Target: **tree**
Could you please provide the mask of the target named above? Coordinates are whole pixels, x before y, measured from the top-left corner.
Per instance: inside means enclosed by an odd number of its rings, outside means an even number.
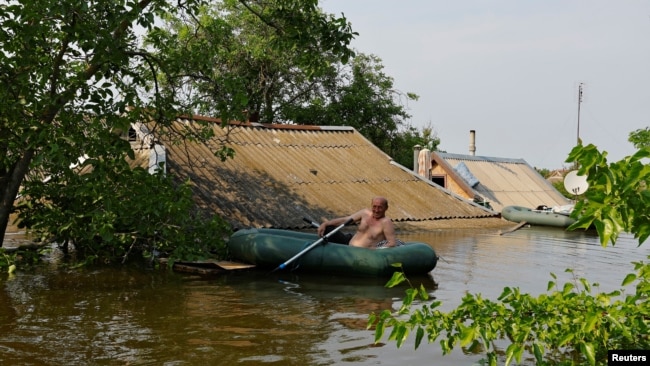
[[[406,167],[414,167],[414,152],[413,148],[418,145],[431,151],[437,151],[440,141],[430,122],[427,125],[418,129],[408,124],[398,132],[390,142],[390,150],[386,152],[398,163]]]
[[[219,117],[223,120],[247,120],[263,122],[286,122],[284,109],[303,102],[322,81],[325,74],[331,74],[333,64],[344,64],[355,54],[346,47],[354,35],[344,17],[338,18],[321,12],[317,7],[317,1],[294,1],[284,0],[262,1],[240,1],[228,0],[203,7],[195,18],[165,17],[165,29],[156,29],[147,35],[148,42],[158,45],[158,58],[168,60],[172,76],[164,80],[163,91],[182,100],[187,108],[195,113]]]
[[[543,168],[539,168],[535,167],[534,169],[541,175],[543,176],[541,177],[548,178],[551,174],[552,173],[549,169]]]
[[[314,98],[309,104],[296,107],[289,116],[299,123],[307,124],[341,126],[352,126],[387,154],[391,151],[391,142],[405,121],[411,117],[407,112],[404,103],[399,102],[402,98],[406,101],[417,100],[418,96],[412,93],[403,94],[395,90],[393,86],[393,79],[383,72],[383,66],[380,59],[373,55],[358,54],[351,62],[348,70],[342,69],[336,77],[322,91],[318,98]]]
[[[205,215],[196,209],[190,184],[174,182],[173,177],[164,175],[161,170],[155,175],[140,167],[132,168],[121,155],[116,154],[111,157],[107,154],[100,160],[93,163],[92,170],[80,174],[72,170],[53,177],[47,182],[37,180],[28,185],[23,192],[28,195],[42,199],[22,201],[18,206],[22,225],[28,225],[33,232],[45,235],[42,239],[55,238],[64,252],[68,254],[68,244],[73,242],[75,259],[83,263],[99,262],[103,263],[124,262],[136,254],[142,254],[152,260],[157,256],[164,256],[172,260],[190,260],[201,259],[211,255],[225,257],[225,244],[223,237],[231,232],[228,224],[219,217]]]
[[[311,42],[314,53],[320,63],[305,59],[304,49],[278,49],[273,46],[277,38],[275,24],[266,20],[285,3],[281,1],[271,1],[251,12],[237,1],[227,1],[209,8],[204,8],[199,16],[191,22],[179,18],[167,19],[166,29],[150,33],[149,38],[165,46],[158,56],[178,59],[187,53],[197,56],[178,65],[177,79],[166,79],[165,88],[169,94],[182,94],[189,107],[197,113],[219,116],[223,119],[250,120],[256,122],[340,126],[352,126],[389,155],[410,155],[403,152],[412,150],[412,146],[403,146],[412,131],[403,124],[410,118],[404,103],[418,98],[414,93],[401,93],[393,88],[393,79],[385,74],[380,59],[372,55],[335,52],[323,42]],[[320,14],[338,26],[341,33],[349,32],[349,24],[326,14]]]
[[[145,243],[163,239],[154,228],[159,223],[171,228],[184,222],[168,220],[191,209],[186,203],[187,192],[180,182],[158,176],[145,178],[141,169],[127,169],[123,159],[134,157],[130,144],[117,136],[134,122],[151,121],[164,126],[181,114],[191,112],[182,94],[161,90],[163,81],[179,79],[185,63],[198,57],[188,53],[162,57],[159,51],[167,49],[162,38],[151,37],[145,49],[138,41],[139,27],[153,34],[159,31],[155,23],[156,17],[193,19],[205,2],[201,0],[170,2],[163,0],[119,1],[46,0],[38,2],[19,2],[0,6],[0,45],[0,99],[4,101],[0,114],[0,226],[4,233],[20,188],[24,187],[20,209],[39,213],[24,222],[53,235],[87,244],[89,249],[106,251],[104,246],[91,246],[94,241],[111,244],[113,257],[126,253],[146,235]],[[239,4],[274,29],[273,50],[302,50],[300,63],[315,73],[324,62],[313,52],[314,44],[344,58],[353,52],[347,47],[352,35],[344,18],[328,18],[319,13],[316,0],[279,0],[271,12],[260,12],[266,2],[239,0]],[[146,217],[156,198],[153,194],[169,198],[173,207],[166,207],[144,230],[138,217]],[[82,175],[72,170],[71,164],[84,155],[90,157],[81,164]],[[135,189],[138,184],[149,184],[164,192]],[[171,232],[167,231],[164,240],[173,240]],[[188,233],[187,243],[196,242]],[[232,111],[242,104],[233,103]],[[180,197],[176,203],[170,197]],[[86,225],[70,231],[76,225]]]
[[[630,133],[628,139],[637,149],[641,149],[641,148],[650,146],[650,127],[646,127],[645,129],[638,129]]]
[[[564,181],[557,181],[559,182],[554,182],[552,183],[553,187],[565,197],[572,200],[576,198],[574,194],[567,191],[565,186],[564,185]]]
[[[143,79],[132,71],[132,62],[143,61],[143,56],[137,45],[133,27],[137,25],[147,28],[153,26],[153,14],[175,8],[164,1],[144,0],[138,3],[115,1],[66,1],[14,2],[0,6],[0,43],[4,46],[0,56],[0,99],[4,101],[0,114],[0,229],[4,233],[19,190],[28,174],[31,180],[41,180],[53,173],[68,169],[69,165],[85,153],[98,157],[107,144],[105,131],[115,128],[127,129],[130,120],[140,118],[141,107],[147,106],[137,96],[134,88],[143,83]],[[193,1],[184,5],[184,10],[192,10]],[[126,145],[117,141],[124,150]],[[135,107],[127,112],[127,106]]]

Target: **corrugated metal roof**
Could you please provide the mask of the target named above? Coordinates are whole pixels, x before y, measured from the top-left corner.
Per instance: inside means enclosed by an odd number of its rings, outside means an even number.
[[[233,123],[224,128],[214,119],[193,117],[208,123],[216,136],[204,142],[173,143],[162,134],[155,136],[167,149],[167,171],[183,179],[188,177],[194,185],[198,205],[203,209],[219,215],[229,221],[236,229],[246,227],[303,228],[307,225],[301,219],[306,216],[316,220],[347,215],[369,206],[373,196],[384,196],[390,201],[387,215],[395,221],[410,221],[475,218],[492,218],[499,215],[460,199],[398,165],[351,127],[330,127]],[[212,153],[220,146],[219,141],[227,138],[227,145],[235,149],[235,157],[223,162]],[[191,119],[178,119],[172,127],[177,130],[198,127]]]
[[[479,180],[479,184],[473,187],[475,191],[488,200],[494,210],[500,212],[505,206],[516,205],[533,208],[540,205],[555,206],[569,204],[568,200],[523,159],[512,159],[444,153],[435,153],[453,168],[460,163],[464,163],[472,174]]]

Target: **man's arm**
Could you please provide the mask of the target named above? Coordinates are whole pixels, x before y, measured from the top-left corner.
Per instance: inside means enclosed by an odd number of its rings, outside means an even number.
[[[356,223],[360,222],[362,218],[365,209],[363,209],[349,216],[341,217],[325,221],[319,226],[318,231],[318,235],[322,237],[324,233],[327,226],[333,226],[337,227],[345,223],[351,219]]]
[[[388,218],[386,218],[382,225],[383,227],[383,232],[387,242],[385,246],[388,247],[394,247],[397,245],[396,236],[394,225],[392,221]]]

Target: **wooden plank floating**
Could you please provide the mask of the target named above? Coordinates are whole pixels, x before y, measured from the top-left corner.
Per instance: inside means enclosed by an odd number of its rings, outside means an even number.
[[[503,232],[499,231],[499,235],[503,235],[517,230],[526,225],[528,223],[525,221],[523,221],[521,222],[512,228],[509,229]]]
[[[196,274],[207,275],[213,275],[223,273],[227,271],[219,268],[207,268],[175,263],[171,269],[176,272]]]
[[[219,261],[214,264],[226,270],[231,270],[248,269],[253,268],[256,266],[254,265],[235,262],[229,261]]]
[[[202,274],[205,275],[217,274],[235,270],[241,270],[254,268],[255,265],[248,264],[229,261],[221,261],[209,259],[208,260],[192,261],[185,261],[175,262],[172,268],[175,272]],[[166,266],[168,261],[165,257],[160,260],[161,265]]]

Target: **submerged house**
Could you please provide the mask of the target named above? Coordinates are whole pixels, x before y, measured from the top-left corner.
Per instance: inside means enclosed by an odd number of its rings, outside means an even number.
[[[483,202],[499,213],[505,206],[514,205],[535,208],[541,205],[552,206],[560,206],[570,204],[569,200],[564,196],[523,159],[513,159],[453,154],[441,153],[432,153],[432,180],[449,188],[454,192],[468,199],[473,199],[477,202]]]
[[[388,216],[396,222],[445,220],[498,219],[498,213],[466,200],[398,164],[351,127],[336,127],[247,123],[232,122],[223,127],[219,119],[196,117],[175,119],[169,130],[181,137],[185,131],[208,128],[214,136],[204,140],[174,142],[163,129],[146,124],[135,124],[131,132],[132,145],[141,164],[149,164],[150,169],[164,169],[182,180],[190,180],[194,188],[197,206],[203,211],[223,217],[236,229],[248,227],[303,228],[309,226],[302,218],[316,220],[348,215],[370,205],[373,196],[385,196],[389,202]],[[234,157],[222,160],[215,153],[222,145],[234,149]]]
[[[453,154],[447,153],[420,151],[420,155],[430,157],[418,159],[430,165],[423,170],[419,168],[421,174],[425,174],[428,179],[440,186],[466,199],[471,200],[496,211],[501,212],[504,207],[512,205],[534,208],[543,205],[550,207],[568,205],[570,201],[523,159],[516,159],[480,156],[474,155],[472,150],[474,139],[473,131],[471,131],[470,149],[471,155]]]

